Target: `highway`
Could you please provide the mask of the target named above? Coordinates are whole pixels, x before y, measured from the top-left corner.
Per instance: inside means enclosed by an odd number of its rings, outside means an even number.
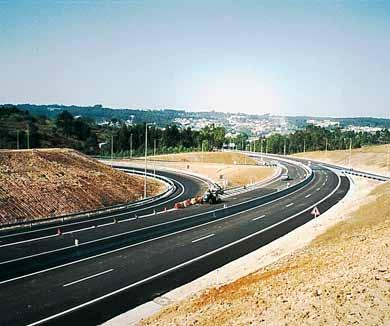
[[[297,185],[305,177],[305,171],[299,166],[284,162],[293,178],[290,185],[296,185],[291,193],[277,196],[274,190],[283,188],[286,184],[278,180],[271,183],[267,187],[228,198],[222,205],[204,205],[135,219],[133,212],[120,218],[124,222],[112,223],[112,216],[110,223],[103,226],[94,226],[78,231],[70,226],[69,232],[59,236],[41,236],[40,232],[48,231],[36,229],[34,235],[19,231],[15,239],[9,231],[1,238],[0,249],[0,288],[2,300],[0,323],[5,324],[20,325],[45,323],[59,325],[79,324],[94,325],[102,322],[200,276],[264,245],[312,219],[310,212],[315,205],[322,212],[335,204],[345,195],[349,188],[349,180],[319,165],[313,165],[314,175],[299,189]],[[188,189],[189,193],[199,191],[202,185],[197,183],[197,190]],[[80,246],[74,246],[75,234],[80,242]]]

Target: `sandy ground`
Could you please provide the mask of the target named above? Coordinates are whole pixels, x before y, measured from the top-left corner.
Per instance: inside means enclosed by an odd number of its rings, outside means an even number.
[[[370,146],[352,150],[352,155],[350,156],[349,150],[325,151],[301,153],[293,155],[295,156],[304,158],[313,159],[336,164],[348,167],[352,167],[355,169],[363,170],[368,172],[377,173],[390,176],[390,145],[379,145],[377,146]]]
[[[150,158],[162,161],[186,162],[195,163],[213,163],[236,164],[240,165],[245,164],[256,164],[255,160],[243,154],[234,152],[192,152],[190,153],[181,153],[175,154],[161,155],[151,156]]]
[[[162,155],[148,157],[148,167],[152,169],[162,167],[181,170],[205,176],[222,186],[231,187],[246,185],[262,181],[271,177],[277,172],[277,168],[256,165],[256,161],[242,154],[238,153],[207,152],[203,153],[189,153]],[[117,160],[138,166],[144,166],[144,159],[135,159],[133,160]]]

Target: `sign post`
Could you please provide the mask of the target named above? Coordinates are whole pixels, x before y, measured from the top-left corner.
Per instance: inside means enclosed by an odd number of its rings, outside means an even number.
[[[318,208],[316,207],[315,206],[311,212],[311,215],[315,216],[313,217],[315,218],[319,216],[320,214],[320,212]]]

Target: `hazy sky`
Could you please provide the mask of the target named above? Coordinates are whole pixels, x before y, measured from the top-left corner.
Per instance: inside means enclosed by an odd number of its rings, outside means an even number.
[[[8,1],[0,0],[0,103],[55,103],[89,105],[99,103],[110,107],[183,108],[190,110],[210,110],[235,112],[335,116],[371,116],[390,117],[390,1],[211,1],[50,1]]]

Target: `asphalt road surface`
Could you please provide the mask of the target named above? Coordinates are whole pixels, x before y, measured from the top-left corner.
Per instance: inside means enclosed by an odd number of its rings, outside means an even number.
[[[349,189],[348,178],[338,176],[328,169],[315,165],[313,177],[301,188],[279,198],[263,200],[263,196],[285,187],[286,183],[275,181],[264,189],[256,190],[230,198],[224,204],[211,206],[205,205],[134,219],[133,213],[123,217],[124,222],[108,224],[104,226],[89,226],[85,230],[71,229],[61,236],[36,237],[21,233],[17,241],[4,237],[0,240],[9,242],[0,243],[0,274],[2,278],[0,284],[1,303],[0,308],[0,323],[6,325],[22,325],[40,323],[59,325],[79,324],[86,325],[95,325],[100,323],[198,277],[268,243],[312,219],[310,212],[315,205],[322,212],[337,203]],[[290,183],[299,182],[305,177],[302,168],[286,164],[293,179]],[[75,235],[80,242],[80,246],[74,246]]]

